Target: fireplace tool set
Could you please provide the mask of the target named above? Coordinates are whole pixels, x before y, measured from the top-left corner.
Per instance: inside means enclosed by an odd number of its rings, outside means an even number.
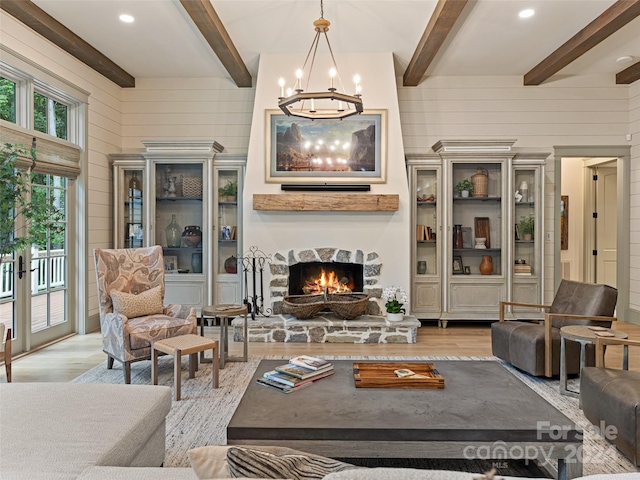
[[[264,308],[263,272],[266,266],[272,263],[272,256],[264,253],[256,246],[252,246],[238,260],[242,262],[244,295],[243,302],[247,307],[253,321],[257,315],[270,316],[272,312],[271,308]],[[249,274],[251,276],[252,296],[249,295]]]

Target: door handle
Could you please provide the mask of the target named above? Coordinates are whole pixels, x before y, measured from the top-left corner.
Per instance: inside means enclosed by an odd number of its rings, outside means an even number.
[[[24,267],[24,260],[22,255],[19,256],[18,267],[18,278],[22,280],[24,273],[28,272],[27,271]],[[32,272],[39,269],[36,266],[35,268],[30,270]]]

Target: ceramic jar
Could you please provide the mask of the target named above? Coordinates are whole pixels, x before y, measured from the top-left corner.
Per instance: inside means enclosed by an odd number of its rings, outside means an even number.
[[[196,252],[192,254],[191,258],[191,262],[192,272],[195,273],[202,273],[202,253],[200,252]]]
[[[182,243],[187,247],[197,247],[200,245],[202,238],[202,233],[199,226],[186,226],[182,234]]]
[[[234,274],[237,273],[237,258],[233,255],[231,256],[225,260],[224,265],[224,269],[226,273]]]
[[[481,262],[479,266],[480,273],[483,275],[491,275],[493,272],[493,268],[492,257],[489,255],[483,255],[482,258]]]

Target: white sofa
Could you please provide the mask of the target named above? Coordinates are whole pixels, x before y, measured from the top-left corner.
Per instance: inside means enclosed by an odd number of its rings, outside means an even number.
[[[62,383],[0,383],[0,479],[23,480],[70,480],[78,478],[86,468],[96,465],[132,467],[159,467],[164,463],[165,447],[165,418],[171,407],[171,388],[156,386]]]
[[[67,383],[12,383],[0,385],[0,480],[196,480],[206,478],[228,478],[225,468],[226,447],[205,447],[192,450],[188,454],[195,468],[161,468],[165,454],[165,418],[171,407],[171,388],[156,386]],[[470,473],[400,469],[376,468],[372,469],[350,470],[327,475],[324,480],[472,480],[477,476]],[[585,480],[605,480],[613,477],[617,480],[640,480],[640,473],[585,477]]]

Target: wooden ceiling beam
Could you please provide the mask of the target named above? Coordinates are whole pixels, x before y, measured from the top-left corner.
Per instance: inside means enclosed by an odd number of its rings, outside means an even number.
[[[252,87],[252,78],[246,66],[211,3],[210,0],[180,0],[180,2],[238,87]]]
[[[640,0],[619,0],[599,16],[527,73],[524,77],[524,85],[539,85],[615,32],[640,15]]]
[[[0,0],[0,8],[8,13],[62,49],[121,87],[126,88],[135,87],[135,78],[103,54],[37,6],[29,0]]]
[[[630,84],[640,79],[640,62],[637,62],[624,70],[616,74],[616,84]]]
[[[411,59],[403,76],[403,86],[417,86],[448,36],[467,3],[467,0],[439,0],[420,41]]]

